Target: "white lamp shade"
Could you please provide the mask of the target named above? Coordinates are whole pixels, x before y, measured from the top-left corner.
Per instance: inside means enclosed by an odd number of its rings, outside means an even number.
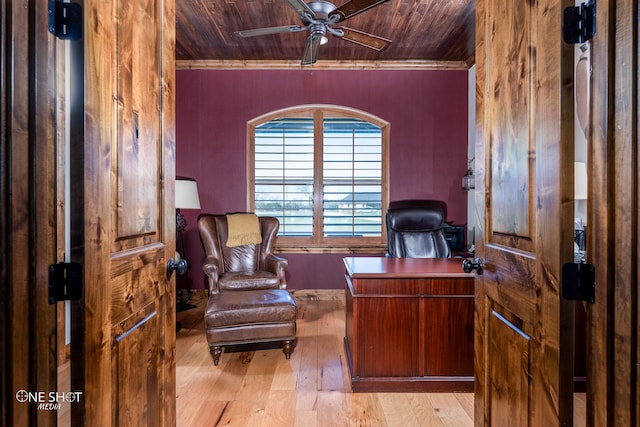
[[[586,200],[588,196],[587,185],[587,177],[586,164],[583,162],[574,162],[574,196],[575,200]]]
[[[198,193],[197,184],[195,180],[186,178],[177,178],[175,182],[175,207],[178,209],[201,209]]]

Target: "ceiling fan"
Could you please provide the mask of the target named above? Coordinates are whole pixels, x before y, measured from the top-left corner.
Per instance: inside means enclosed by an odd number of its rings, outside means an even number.
[[[317,61],[319,46],[327,42],[326,32],[348,41],[379,51],[385,49],[392,41],[382,37],[345,27],[333,28],[332,25],[342,22],[358,14],[381,4],[389,0],[350,0],[338,8],[328,1],[320,0],[314,0],[307,3],[301,0],[286,0],[289,5],[296,10],[303,24],[261,28],[241,31],[236,31],[235,34],[242,37],[249,37],[290,32],[299,32],[309,30],[310,34],[307,39],[301,63],[303,65],[311,65]]]

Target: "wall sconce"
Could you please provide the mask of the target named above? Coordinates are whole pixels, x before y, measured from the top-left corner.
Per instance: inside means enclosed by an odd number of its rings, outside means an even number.
[[[475,177],[473,174],[473,170],[470,164],[474,161],[475,157],[467,161],[468,163],[468,168],[466,173],[462,178],[462,189],[468,191],[474,189],[475,189]]]

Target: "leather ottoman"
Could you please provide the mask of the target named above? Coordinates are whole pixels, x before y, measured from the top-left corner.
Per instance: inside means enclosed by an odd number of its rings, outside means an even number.
[[[287,290],[279,289],[268,289],[268,290],[226,291],[215,293],[210,295],[205,313],[205,323],[207,340],[214,363],[217,367],[221,355],[225,346],[261,342],[282,341],[283,351],[288,360],[290,356],[296,336],[297,305],[294,299]]]

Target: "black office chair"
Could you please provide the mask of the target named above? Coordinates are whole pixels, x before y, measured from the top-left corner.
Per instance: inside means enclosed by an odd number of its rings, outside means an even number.
[[[451,258],[451,251],[446,239],[443,229],[447,211],[446,203],[438,200],[403,200],[390,202],[386,215],[388,256],[399,258]]]

